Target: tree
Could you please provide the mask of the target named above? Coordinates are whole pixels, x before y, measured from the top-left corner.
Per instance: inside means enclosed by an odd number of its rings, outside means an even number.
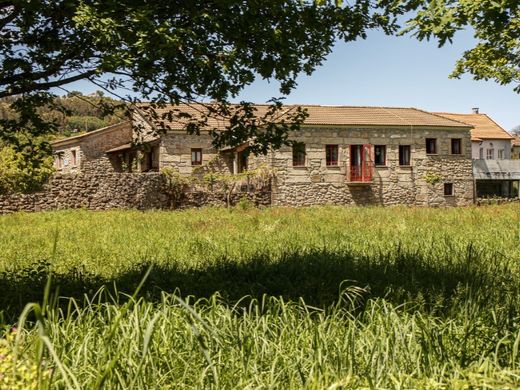
[[[220,102],[207,111],[235,118],[242,123],[234,128],[237,137],[226,136],[226,143],[239,142],[247,137],[277,146],[287,142],[285,132],[303,121],[305,113],[298,109],[285,116],[286,121],[267,134],[258,130],[272,120],[282,108],[279,100],[273,100],[267,117],[251,118],[255,108],[248,104],[233,106],[227,103],[257,77],[274,79],[280,82],[280,94],[287,94],[295,85],[295,79],[301,72],[309,74],[323,61],[337,38],[349,41],[365,35],[367,29],[380,27],[391,33],[396,28],[388,16],[370,12],[370,0],[358,0],[353,6],[339,7],[332,1],[269,0],[255,1],[221,0],[206,1],[120,0],[116,1],[96,0],[17,0],[2,2],[0,6],[0,54],[3,66],[0,72],[0,97],[19,95],[20,124],[2,123],[3,134],[23,128],[31,132],[44,125],[35,116],[33,106],[52,103],[52,96],[47,92],[54,87],[61,87],[81,79],[88,79],[105,91],[128,88],[156,108],[172,103],[191,103],[202,100]],[[198,118],[187,130],[196,133],[203,123]],[[220,146],[222,132],[214,132],[215,144]],[[135,98],[124,96],[126,102],[135,103]],[[100,77],[108,74],[112,78],[107,81]],[[186,119],[186,114],[178,113],[179,117]],[[53,131],[48,124],[45,131]]]
[[[519,135],[520,137],[520,125],[519,125],[515,127],[511,130],[511,134],[518,137]]]
[[[416,12],[415,16],[409,20],[407,32],[411,32],[420,40],[424,39],[437,38],[440,46],[453,40],[457,31],[467,28],[471,28],[477,41],[477,45],[464,53],[462,58],[458,61],[455,69],[451,77],[459,77],[464,73],[471,73],[475,79],[494,80],[501,84],[513,84],[515,92],[520,93],[520,2],[516,0],[444,0],[408,2],[397,0],[389,3],[409,3],[403,7],[408,11]]]
[[[468,26],[474,29],[479,45],[466,53],[457,66],[454,77],[468,70],[477,78],[491,78],[503,83],[518,83],[519,7],[517,0],[458,0],[355,0],[347,3],[340,0],[221,0],[199,1],[152,0],[13,0],[0,2],[0,98],[19,96],[12,108],[18,113],[17,121],[0,121],[0,137],[9,140],[13,133],[24,132],[30,135],[38,135],[55,130],[56,126],[38,117],[37,106],[56,104],[50,89],[64,87],[74,81],[87,79],[98,85],[101,90],[113,93],[126,87],[132,92],[122,97],[131,107],[140,98],[151,102],[150,108],[181,103],[191,104],[196,101],[216,101],[201,114],[222,116],[232,119],[233,125],[228,131],[212,131],[215,146],[238,144],[246,139],[253,142],[253,152],[263,153],[271,146],[288,145],[287,131],[298,129],[307,114],[300,109],[284,112],[279,98],[272,100],[270,107],[262,116],[249,102],[233,105],[228,103],[257,77],[279,81],[281,96],[288,94],[296,85],[296,77],[302,73],[309,74],[320,65],[336,40],[350,41],[365,37],[368,30],[380,28],[390,35],[400,29],[395,18],[410,18],[407,30],[420,39],[438,38],[440,46],[452,40],[457,31]],[[208,123],[203,117],[191,118],[185,112],[175,111],[163,115],[189,121],[186,131],[196,133]]]

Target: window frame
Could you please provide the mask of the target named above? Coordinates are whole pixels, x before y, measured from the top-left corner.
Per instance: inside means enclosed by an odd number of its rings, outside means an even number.
[[[425,146],[426,154],[429,155],[434,155],[438,154],[437,147],[437,139],[435,138],[426,138],[425,141]],[[433,151],[430,151],[428,147],[432,145],[431,142],[433,141]]]
[[[411,166],[411,145],[399,145],[398,156],[398,162],[400,167],[407,167]],[[408,159],[407,164],[402,163],[402,156],[404,156],[404,153],[403,155],[402,150],[406,150],[403,148],[407,148],[408,152]]]
[[[444,183],[443,190],[443,192],[444,196],[454,196],[454,187],[453,183],[449,182],[448,183]],[[449,191],[446,190],[449,189]]]
[[[325,152],[326,166],[329,167],[335,167],[339,166],[339,145],[335,144],[328,144],[326,145],[325,146]],[[335,159],[330,158],[332,154],[331,151],[335,151]]]
[[[71,166],[73,167],[77,167],[77,149],[71,149]]]
[[[374,166],[387,166],[387,150],[386,146],[388,145],[384,145],[378,144],[380,145],[374,145]],[[376,148],[381,148],[383,157],[383,161],[379,163],[376,161],[377,157]]]
[[[460,138],[451,138],[450,144],[451,152],[452,155],[461,155],[463,154],[462,147],[462,139]],[[454,150],[454,142],[458,142],[458,153],[455,153]]]
[[[499,160],[503,160],[505,155],[505,149],[503,148],[499,149],[498,148],[497,159]]]
[[[487,148],[486,151],[486,160],[493,160],[494,158],[494,148]]]
[[[191,166],[198,166],[202,165],[203,155],[202,148],[191,148]],[[200,157],[199,159],[196,158],[197,156],[197,152]],[[195,153],[195,160],[194,157],[194,152]]]
[[[299,142],[301,143],[297,143],[292,146],[292,166],[297,168],[300,167],[306,167],[307,158],[306,157],[307,153],[306,152],[306,145],[307,144]],[[303,159],[301,158],[303,155]]]

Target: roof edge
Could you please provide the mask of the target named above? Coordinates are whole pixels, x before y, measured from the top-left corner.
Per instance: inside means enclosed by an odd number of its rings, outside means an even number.
[[[65,145],[72,142],[94,135],[100,134],[114,130],[118,127],[127,124],[131,125],[131,120],[124,121],[114,124],[79,135],[70,137],[63,139],[50,142],[51,146],[58,146]]]

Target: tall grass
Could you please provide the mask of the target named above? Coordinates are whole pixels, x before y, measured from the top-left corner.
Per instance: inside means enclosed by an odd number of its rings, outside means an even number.
[[[389,388],[520,388],[520,206],[512,206],[455,209],[359,208],[320,207],[305,209],[232,210],[208,209],[175,213],[157,212],[123,212],[91,213],[83,211],[8,216],[0,218],[0,289],[5,328],[3,342],[12,358],[8,373],[21,384],[36,383],[42,387],[101,388]],[[26,307],[14,338],[8,330],[29,301],[41,302]],[[17,373],[23,366],[38,373],[25,381]],[[50,273],[54,282],[44,289]],[[150,264],[153,268],[140,286]]]

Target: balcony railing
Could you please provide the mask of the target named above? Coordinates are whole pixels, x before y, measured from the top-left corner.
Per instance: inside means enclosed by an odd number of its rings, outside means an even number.
[[[373,176],[373,162],[364,162],[360,165],[350,166],[349,173],[348,181],[351,183],[368,183],[372,182]]]

